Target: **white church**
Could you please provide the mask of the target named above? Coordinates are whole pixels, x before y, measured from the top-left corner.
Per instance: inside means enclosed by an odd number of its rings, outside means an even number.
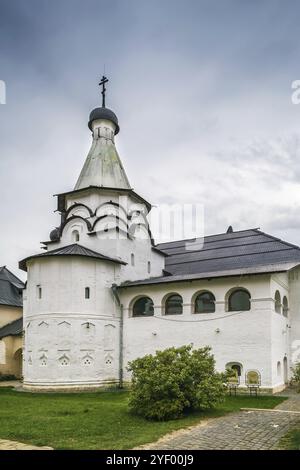
[[[31,390],[85,390],[113,384],[121,385],[131,380],[126,365],[133,359],[168,347],[192,344],[196,347],[211,346],[218,370],[224,371],[226,367],[234,367],[243,388],[248,372],[255,371],[259,377],[262,390],[275,392],[284,388],[290,378],[292,365],[300,359],[300,248],[254,228],[235,232],[231,227],[224,233],[204,237],[204,245],[187,249],[187,239],[155,245],[146,220],[152,205],[132,189],[115,146],[115,139],[120,130],[117,115],[105,106],[105,76],[102,80],[102,106],[91,111],[88,126],[92,134],[92,145],[74,189],[57,195],[57,209],[61,216],[60,226],[51,231],[49,241],[44,242],[44,250],[21,261],[20,268],[27,272],[27,283],[23,293],[23,322],[24,336],[23,371],[24,387]]]

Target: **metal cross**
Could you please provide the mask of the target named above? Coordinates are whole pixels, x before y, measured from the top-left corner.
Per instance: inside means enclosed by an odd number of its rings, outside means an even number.
[[[105,107],[105,97],[106,89],[105,84],[109,81],[103,74],[101,81],[100,80],[99,86],[102,86],[102,92],[101,90],[102,98],[102,107]]]

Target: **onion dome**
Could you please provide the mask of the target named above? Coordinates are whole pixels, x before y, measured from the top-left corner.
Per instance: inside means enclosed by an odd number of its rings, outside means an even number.
[[[60,238],[60,232],[58,228],[53,229],[50,233],[50,240],[54,242],[54,241],[58,241]]]

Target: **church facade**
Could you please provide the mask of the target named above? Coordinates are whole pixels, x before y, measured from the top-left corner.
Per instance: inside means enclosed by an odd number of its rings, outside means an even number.
[[[241,386],[245,385],[248,373],[254,371],[259,378],[262,389],[276,391],[284,388],[290,377],[290,367],[300,359],[300,296],[300,248],[278,239],[255,228],[234,232],[231,227],[225,233],[205,237],[203,246],[188,249],[186,240],[155,245],[147,220],[152,205],[133,190],[128,180],[115,146],[115,137],[119,132],[118,116],[103,105],[91,112],[88,126],[92,134],[92,145],[74,189],[57,195],[57,209],[61,216],[60,225],[51,232],[49,241],[44,242],[44,251],[20,261],[20,268],[27,271],[28,279],[23,293],[24,331],[23,375],[25,388],[36,390],[88,389],[111,384],[121,384],[131,379],[126,367],[130,360],[168,347],[192,344],[196,347],[210,346],[215,357],[217,369],[221,371],[233,366],[237,372]]]

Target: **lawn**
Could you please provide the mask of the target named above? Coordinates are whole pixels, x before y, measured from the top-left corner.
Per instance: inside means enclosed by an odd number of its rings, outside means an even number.
[[[292,430],[282,438],[279,444],[279,448],[281,449],[288,450],[300,450],[300,429],[295,429],[293,430]]]
[[[242,407],[272,408],[285,399],[271,396],[251,397],[247,396],[227,397],[224,403],[214,410],[203,412],[195,412],[181,419],[164,422],[152,422],[130,414],[127,407],[129,392],[119,391],[74,394],[37,394],[17,392],[10,388],[2,388],[0,392],[0,439],[9,439],[40,446],[44,445],[59,449],[129,449],[156,440],[168,432],[199,423],[202,419],[220,416],[232,411],[238,410]]]

